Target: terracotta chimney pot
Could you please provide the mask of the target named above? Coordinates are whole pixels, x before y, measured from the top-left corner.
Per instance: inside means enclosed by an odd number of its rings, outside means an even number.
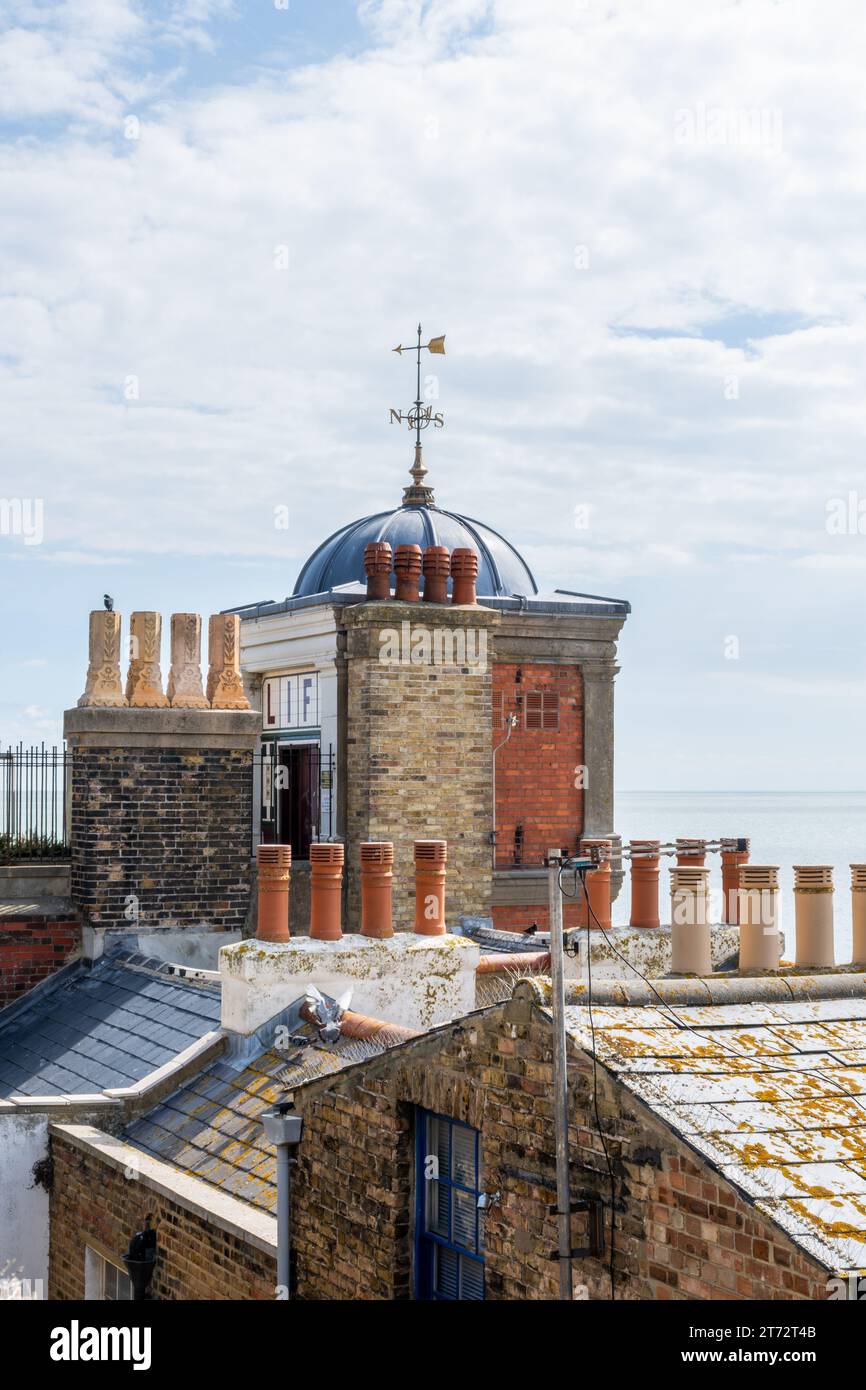
[[[739,841],[735,838],[722,838],[720,842],[720,854],[722,867],[723,909],[722,921],[727,924],[736,924],[739,920],[739,896],[740,882],[739,871],[741,867],[749,863],[749,840]],[[738,848],[738,843],[745,843],[746,848],[742,850]]]
[[[403,544],[396,547],[394,568],[396,575],[396,590],[395,597],[399,602],[420,602],[419,582],[422,568],[422,556],[421,547],[416,544]]]
[[[328,941],[341,939],[341,907],[344,846],[340,843],[311,843],[309,851],[311,871],[311,914],[310,935],[311,939]]]
[[[708,918],[708,881],[710,869],[700,866],[678,866],[670,868],[671,882],[671,895],[672,949],[671,969],[673,973],[707,975],[712,972],[710,928]]]
[[[389,542],[378,541],[367,544],[364,553],[364,565],[367,578],[367,600],[388,600],[391,596],[390,578],[392,570],[392,551]]]
[[[739,968],[741,972],[750,970],[775,971],[779,966],[781,944],[778,927],[778,910],[779,896],[778,867],[742,864],[738,871],[738,889],[736,915],[740,926]]]
[[[852,964],[866,966],[866,864],[851,864],[852,932],[853,937]]]
[[[658,928],[660,924],[659,910],[660,840],[633,840],[628,843],[631,854],[631,903],[630,926],[641,928]]]
[[[289,905],[291,858],[291,849],[290,845],[260,844],[256,850],[256,857],[258,874],[257,939],[272,942],[286,942],[290,939],[289,920]]]
[[[607,930],[611,925],[611,864],[610,859],[612,842],[605,838],[585,838],[580,841],[580,851],[587,853],[593,848],[599,849],[601,854],[600,862],[594,869],[587,872],[585,879],[586,894],[591,913],[587,909],[585,900],[581,905],[584,921],[588,914],[590,927],[599,926]]]
[[[834,947],[832,866],[794,866],[795,935],[796,941],[795,961],[797,966],[826,967],[835,965]]]
[[[454,605],[477,605],[476,586],[478,570],[478,556],[476,550],[469,548],[456,548],[451,554],[452,601]]]
[[[392,893],[394,846],[389,842],[365,842],[360,845],[361,879],[361,935],[376,939],[383,939],[393,936]]]
[[[424,601],[445,604],[448,598],[447,589],[452,559],[446,546],[428,546],[424,552],[422,565],[424,577]]]
[[[446,934],[444,905],[447,851],[447,842],[443,840],[415,840],[414,845],[416,904],[414,930],[416,934],[436,936]]]

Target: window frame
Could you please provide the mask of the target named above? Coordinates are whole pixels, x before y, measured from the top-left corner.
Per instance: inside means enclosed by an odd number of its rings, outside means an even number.
[[[415,1164],[414,1296],[417,1301],[483,1301],[486,1297],[486,1264],[484,1250],[483,1214],[478,1205],[478,1198],[482,1195],[481,1158],[481,1135],[479,1130],[452,1117],[417,1106],[415,1110],[416,1143]],[[433,1268],[436,1247],[447,1250],[480,1267],[482,1293],[479,1300],[461,1300],[459,1290],[462,1281],[458,1262],[458,1298],[451,1300],[433,1290]],[[449,1174],[430,1180],[425,1177],[425,1160],[433,1150],[428,1138],[430,1120],[449,1126]],[[472,1198],[475,1226],[475,1240],[471,1249],[453,1239],[453,1191],[466,1194]],[[473,1166],[473,1187],[453,1178],[453,1134],[455,1129],[468,1131],[474,1139]],[[447,1191],[448,1235],[444,1236],[428,1227],[429,1200],[433,1182],[437,1182],[440,1191]]]

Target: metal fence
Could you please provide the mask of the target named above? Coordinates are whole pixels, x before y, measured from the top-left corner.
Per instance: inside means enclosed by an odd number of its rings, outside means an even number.
[[[0,863],[21,860],[65,858],[69,855],[67,789],[71,760],[65,745],[0,747]]]
[[[253,775],[250,802],[251,842],[290,843],[295,860],[307,860],[310,841],[333,838],[336,826],[334,746],[272,742],[250,755]],[[0,749],[0,863],[69,857],[69,833],[69,809],[72,754],[65,746],[21,745]]]
[[[254,842],[290,844],[294,861],[309,858],[309,845],[313,841],[333,838],[336,826],[335,785],[335,762],[333,746],[275,741],[264,746],[254,757]]]

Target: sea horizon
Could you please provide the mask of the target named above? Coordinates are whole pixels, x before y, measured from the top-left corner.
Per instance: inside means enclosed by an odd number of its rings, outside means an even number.
[[[794,938],[793,865],[832,865],[834,872],[834,921],[837,964],[851,960],[851,931],[850,863],[866,863],[866,789],[833,791],[757,789],[746,791],[708,789],[689,791],[615,789],[615,829],[625,842],[633,838],[655,838],[668,843],[679,837],[717,839],[723,836],[744,836],[750,839],[750,863],[776,865],[780,872],[780,927],[785,937],[785,957],[793,960]],[[627,876],[613,910],[613,922],[624,925],[629,919],[630,894]],[[713,852],[708,856],[711,890],[719,895],[721,879],[719,855]],[[663,902],[667,891],[669,862],[662,867],[661,897]],[[737,800],[745,802],[742,815],[737,813]]]

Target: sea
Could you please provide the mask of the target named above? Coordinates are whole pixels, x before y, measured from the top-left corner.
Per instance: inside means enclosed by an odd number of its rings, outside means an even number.
[[[762,791],[661,792],[617,790],[615,797],[615,824],[624,844],[630,839],[659,839],[664,842],[682,838],[749,837],[751,863],[780,867],[779,925],[786,938],[785,958],[793,959],[794,936],[793,865],[832,865],[834,869],[834,916],[837,964],[851,959],[851,926],[850,863],[866,863],[866,792]],[[627,877],[612,911],[615,925],[629,922],[629,890]],[[708,854],[711,888],[721,898],[721,870],[719,854]],[[672,858],[662,860],[661,895],[667,893],[667,868],[676,861]]]

